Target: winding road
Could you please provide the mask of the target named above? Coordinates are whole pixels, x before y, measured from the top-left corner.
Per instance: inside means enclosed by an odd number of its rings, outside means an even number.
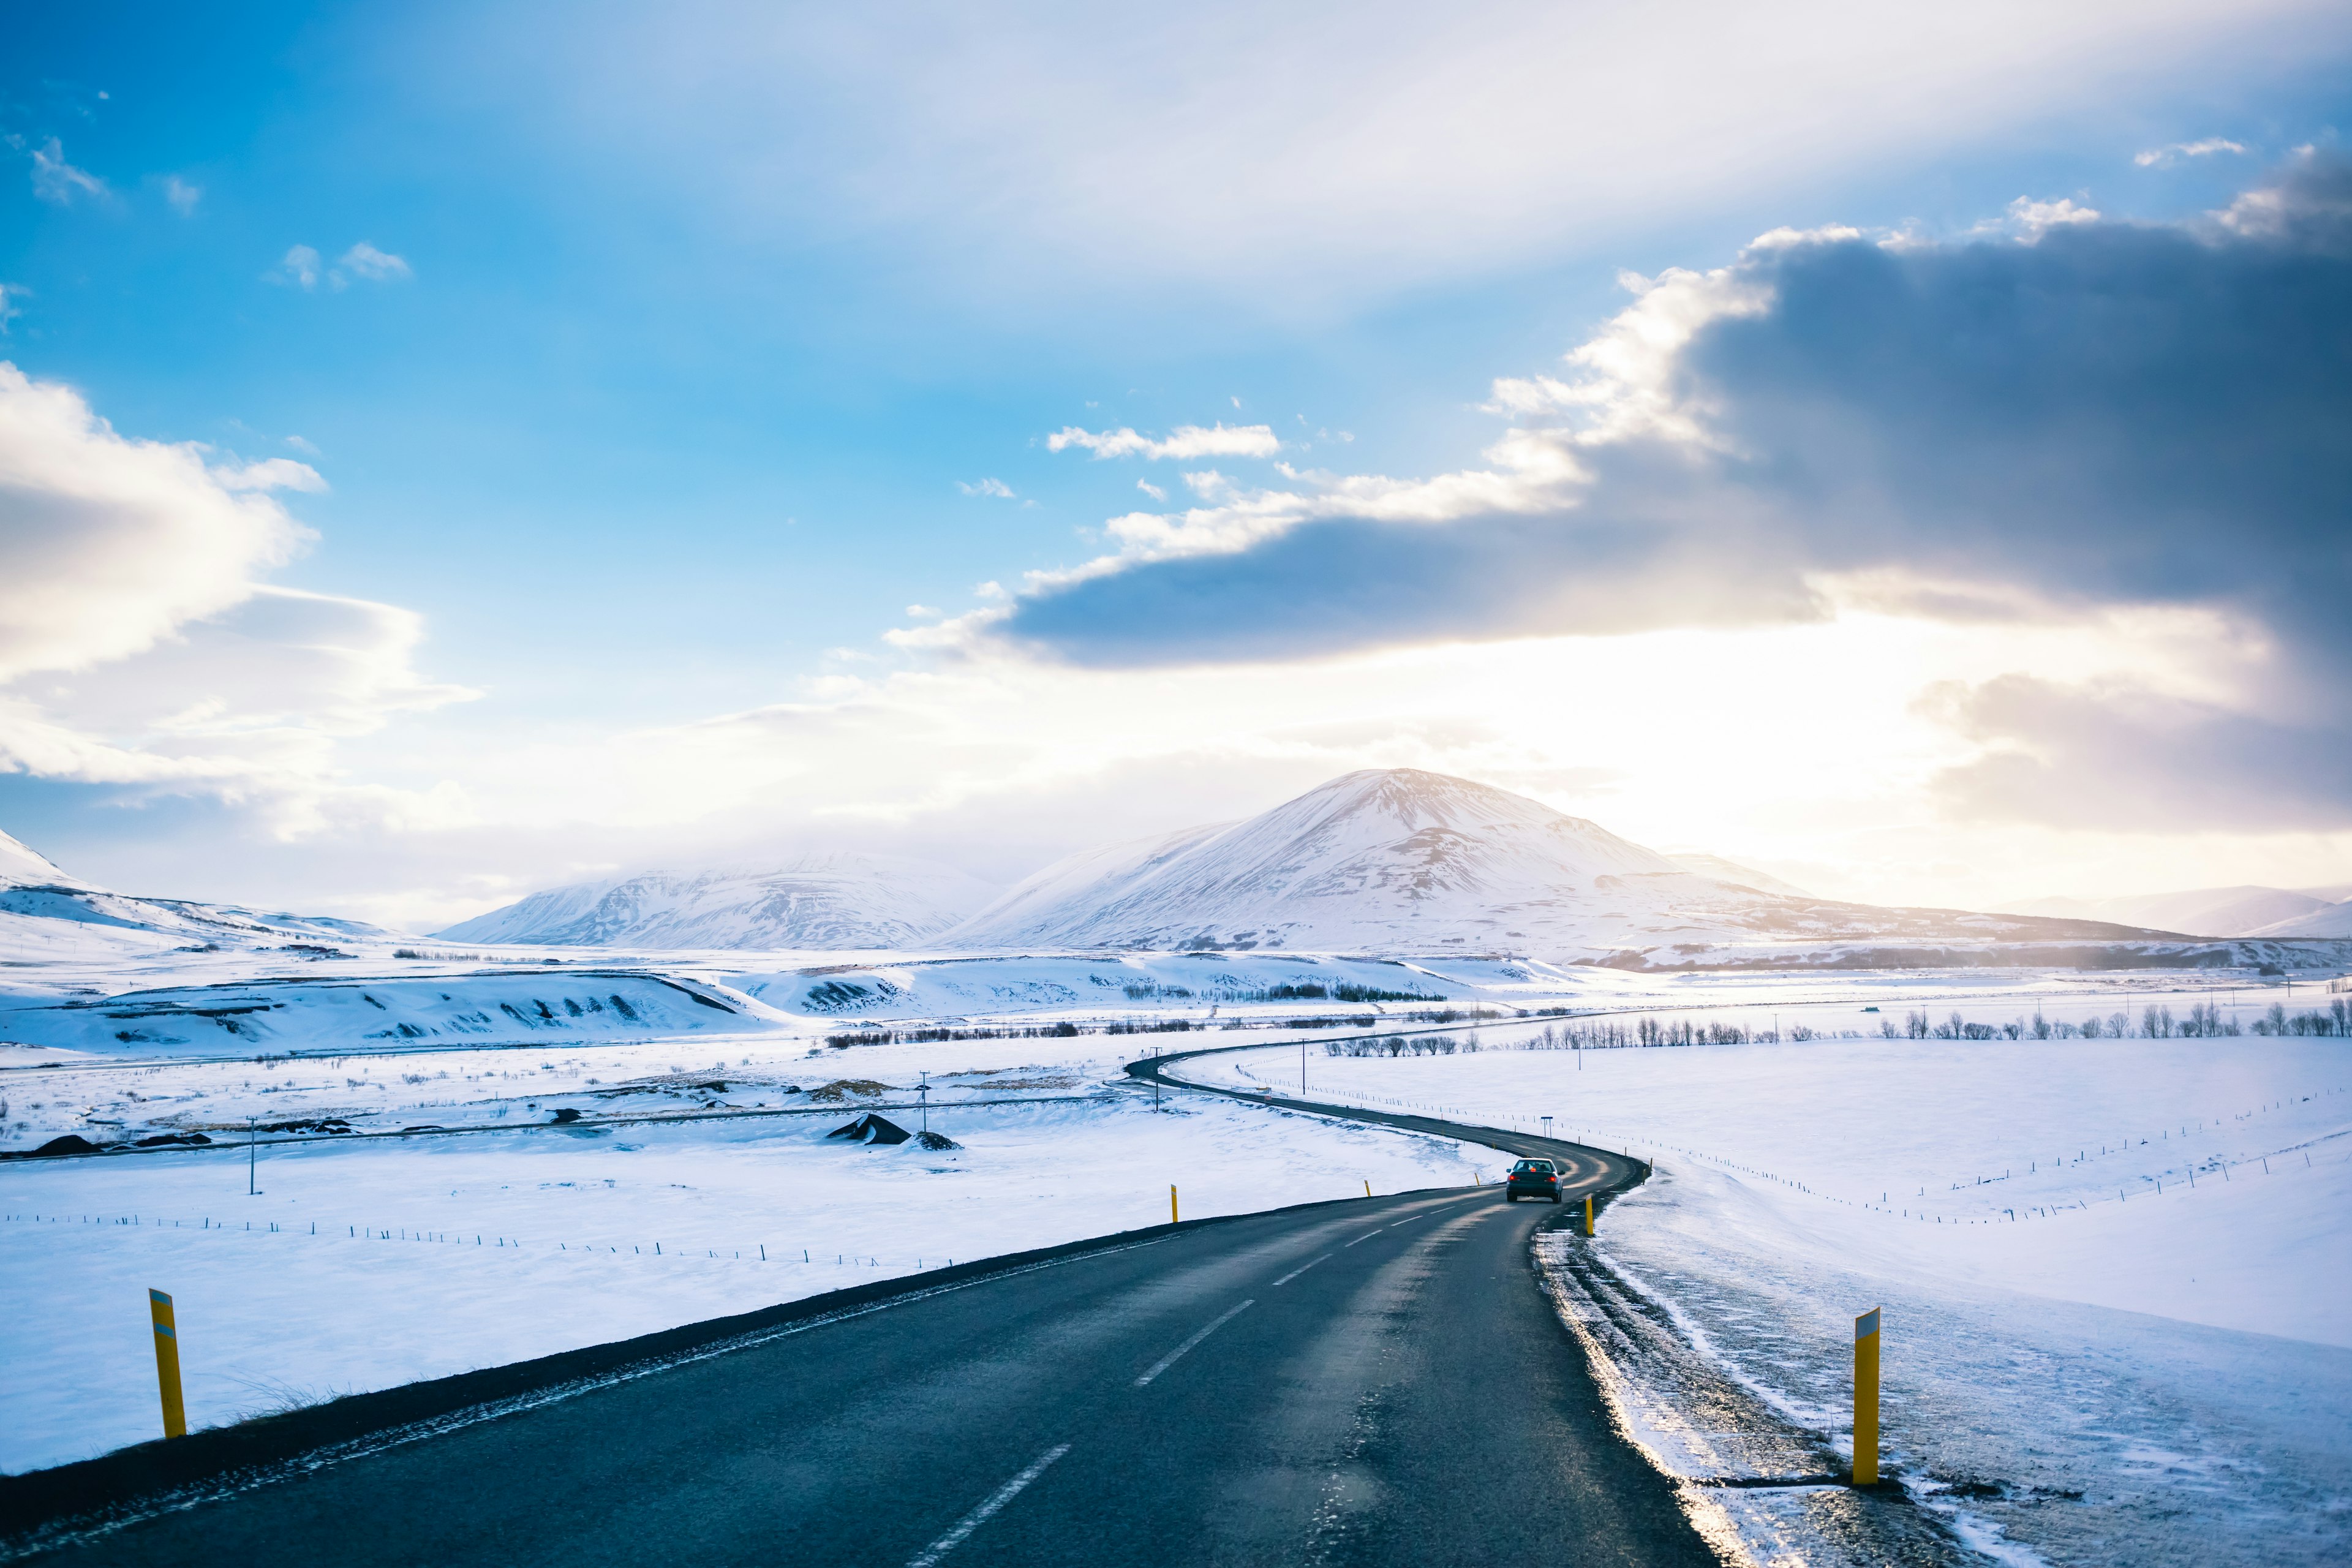
[[[327,1465],[295,1466],[119,1528],[60,1539],[37,1560],[100,1563],[818,1563],[908,1568],[993,1564],[1639,1564],[1652,1568],[1715,1563],[1664,1480],[1612,1431],[1601,1397],[1531,1267],[1531,1235],[1570,1205],[1507,1205],[1495,1186],[1350,1200],[1195,1226],[868,1302],[751,1336],[750,1343],[643,1375],[611,1375],[488,1418],[447,1420],[421,1440],[352,1444]],[[1638,1169],[1599,1150],[1420,1118],[1298,1106],[1559,1159],[1572,1196],[1624,1185]],[[1129,1068],[1150,1080],[1175,1057]]]

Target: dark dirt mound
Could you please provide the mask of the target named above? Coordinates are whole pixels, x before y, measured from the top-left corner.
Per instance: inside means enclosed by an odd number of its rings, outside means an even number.
[[[962,1145],[940,1133],[926,1131],[917,1134],[916,1141],[919,1147],[927,1151],[938,1152],[961,1149]]]
[[[30,1152],[33,1157],[51,1157],[99,1152],[99,1146],[78,1135],[68,1134],[56,1138]]]
[[[827,1138],[845,1139],[866,1144],[894,1145],[908,1142],[912,1135],[908,1131],[876,1114],[869,1113],[827,1134]]]
[[[213,1142],[210,1138],[200,1132],[158,1134],[137,1140],[135,1146],[142,1148],[178,1145],[198,1146],[206,1145]]]

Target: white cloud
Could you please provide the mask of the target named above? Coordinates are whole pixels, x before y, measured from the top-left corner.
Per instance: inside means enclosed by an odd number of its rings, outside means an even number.
[[[173,208],[184,216],[194,216],[204,194],[202,188],[184,180],[176,174],[165,176],[163,184],[165,199]]]
[[[21,285],[0,283],[0,336],[7,335],[9,322],[22,314],[21,309],[15,303],[16,300],[28,296],[31,291]]]
[[[0,361],[0,768],[65,781],[204,793],[259,807],[279,833],[309,832],[337,817],[381,823],[447,814],[447,798],[347,782],[336,742],[379,729],[393,714],[433,709],[474,694],[422,679],[412,667],[423,620],[399,606],[269,586],[257,575],[289,560],[309,536],[268,491],[324,489],[324,480],[310,466],[279,458],[213,466],[204,447],[122,437],[70,387],[30,378]]]
[[[289,435],[284,438],[286,445],[312,457],[320,456],[320,448],[308,439],[299,435]]]
[[[274,485],[317,480],[303,465],[255,465],[223,472],[208,468],[201,447],[123,438],[95,414],[77,392],[58,383],[32,381],[14,365],[0,361],[0,681],[36,669],[71,669],[137,652],[189,620],[219,613],[247,596],[253,574],[288,560],[308,535],[265,490]]]
[[[986,497],[1008,500],[1015,499],[1016,493],[1001,479],[990,476],[974,482],[956,481],[956,487],[962,494],[971,497]]]
[[[362,240],[355,244],[340,258],[338,264],[362,279],[373,281],[407,280],[415,276],[410,265],[403,257],[380,250],[369,242]]]
[[[2241,155],[2248,154],[2250,150],[2246,145],[2225,138],[2212,137],[2191,142],[2174,143],[2164,147],[2144,151],[2135,155],[2134,163],[2140,167],[2170,167],[2182,158],[2196,159],[2225,153]]]
[[[2072,198],[2061,198],[2053,202],[2036,201],[2021,195],[2011,203],[2007,212],[2008,220],[2022,243],[2032,243],[2053,228],[2100,222],[2102,215],[2095,209],[2076,205]]]
[[[1265,458],[1281,451],[1281,443],[1268,426],[1228,426],[1221,423],[1210,427],[1186,426],[1176,427],[1165,440],[1145,437],[1129,427],[1094,433],[1071,426],[1047,437],[1048,449],[1055,453],[1075,447],[1091,451],[1098,459],[1139,455],[1152,460],[1227,456]]]
[[[320,252],[309,245],[296,244],[286,252],[278,268],[263,275],[264,280],[274,284],[297,286],[307,290],[315,289],[321,274],[321,258]]]
[[[1168,494],[1167,490],[1143,479],[1139,478],[1136,482],[1136,489],[1159,501],[1166,501]]]
[[[104,197],[110,194],[104,180],[65,161],[59,140],[52,136],[44,146],[33,149],[32,187],[37,197],[61,205],[69,205],[79,196]]]

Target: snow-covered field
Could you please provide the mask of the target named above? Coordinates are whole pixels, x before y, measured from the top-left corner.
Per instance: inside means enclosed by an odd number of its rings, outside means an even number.
[[[1475,1055],[1308,1058],[1309,1087],[1318,1099],[1444,1110],[1469,1120],[1555,1129],[1653,1157],[1656,1179],[1611,1209],[1598,1249],[1633,1286],[1664,1304],[1685,1334],[1786,1416],[1842,1439],[1848,1429],[1851,1319],[1874,1305],[1885,1307],[1885,1447],[1927,1502],[1951,1511],[1972,1540],[2017,1562],[2244,1563],[2344,1561],[2352,1538],[2352,1043],[2339,1038],[1862,1040],[1577,1052],[1505,1049],[1524,1027],[1486,1031]],[[1185,1068],[1198,1081],[1296,1086],[1296,1051],[1207,1058]],[[1861,1016],[1813,1008],[1782,1016],[1833,1031]]]
[[[1397,962],[1291,954],[590,954],[397,956],[352,940],[348,960],[283,952],[54,957],[9,970],[0,1000],[0,1142],[18,1151],[67,1133],[110,1144],[202,1132],[213,1144],[0,1166],[0,1465],[22,1470],[141,1440],[157,1429],[143,1290],[176,1297],[194,1420],[204,1422],[614,1339],[942,1264],[1157,1222],[1176,1183],[1187,1217],[1491,1176],[1492,1152],[1181,1095],[1159,1110],[1118,1069],[1136,1056],[1251,1041],[1272,1045],[1188,1067],[1206,1081],[1295,1089],[1303,1044],[1310,1093],[1573,1135],[1654,1156],[1659,1178],[1611,1210],[1600,1246],[1609,1265],[1666,1306],[1681,1333],[1797,1424],[1842,1434],[1850,1315],[1888,1309],[1888,1449],[1926,1499],[2020,1562],[2289,1562],[2341,1556],[2352,1477],[2351,1252],[2352,1044],[2330,1037],[1882,1039],[1890,1020],[2081,1023],[2165,1006],[2251,1027],[2286,991],[2230,973],[1985,971],[1645,975],[1493,958]],[[1630,1026],[1643,1016],[1790,1043],[1573,1052],[1507,1048],[1578,1022]],[[869,1109],[914,1126],[928,1114],[962,1150],[858,1147],[823,1135]],[[1455,1046],[1444,1056],[1330,1056],[1368,1033]],[[247,1195],[246,1119],[258,1122],[257,1195]]]

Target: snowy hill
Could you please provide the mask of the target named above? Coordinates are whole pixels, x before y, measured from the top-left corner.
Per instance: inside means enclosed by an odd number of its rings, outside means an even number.
[[[2262,938],[2352,938],[2352,900],[2328,903],[2261,928],[2247,934]]]
[[[1591,823],[1493,786],[1416,770],[1370,770],[1343,776],[1255,818],[1083,853],[1047,868],[937,942],[961,949],[1301,949],[1332,953],[1509,952],[1547,959],[1644,965],[1785,962],[1775,954],[1798,944],[2116,942],[2149,935],[2113,925],[1845,904],[1757,888],[1754,874],[1723,862],[1724,876],[1705,876]],[[1917,950],[1879,958],[1890,963],[1948,962]]]
[[[653,872],[621,879],[583,883],[541,892],[436,933],[443,939],[468,942],[656,949],[860,949],[908,947],[938,934],[987,899],[992,889],[950,868],[925,862],[866,855],[837,854],[807,857],[761,869]]]
[[[1750,888],[1759,891],[1784,894],[1798,897],[1809,897],[1805,890],[1785,880],[1712,854],[1697,853],[1670,853],[1665,857],[1684,870],[1720,882]]]
[[[0,832],[0,889],[44,886],[82,888],[90,886],[70,876],[47,858],[5,832]]]
[[[2329,931],[2283,929],[2326,911],[2346,896],[2341,889],[2315,889],[2291,890],[2251,884],[2167,893],[2100,899],[2046,898],[2001,906],[2005,910],[2021,914],[2105,921],[2204,937],[2345,934],[2344,910],[2321,921]]]
[[[394,934],[362,922],[281,913],[266,914],[237,907],[120,894],[72,875],[5,833],[0,831],[0,954],[14,963],[51,958],[63,952],[88,953],[94,948],[128,952],[158,952],[175,944],[237,948],[355,938],[387,938]]]

